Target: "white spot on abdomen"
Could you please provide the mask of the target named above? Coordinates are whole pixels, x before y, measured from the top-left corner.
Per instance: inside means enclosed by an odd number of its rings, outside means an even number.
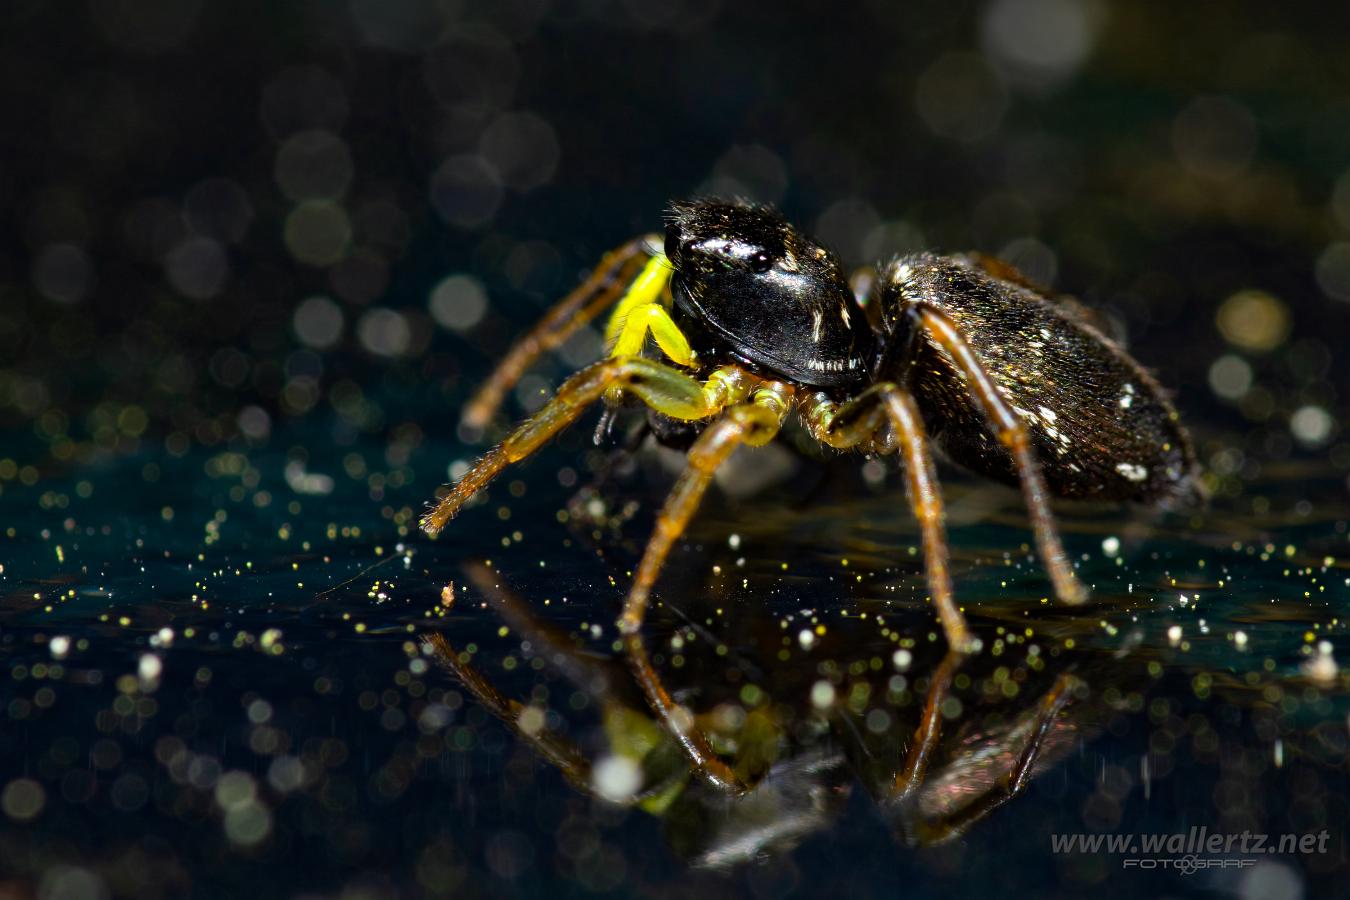
[[[1119,463],[1115,466],[1115,470],[1126,479],[1133,482],[1143,482],[1148,476],[1148,469],[1141,465],[1133,463]]]

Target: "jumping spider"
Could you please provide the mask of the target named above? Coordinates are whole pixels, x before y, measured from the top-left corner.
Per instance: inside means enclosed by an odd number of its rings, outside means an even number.
[[[976,645],[952,596],[943,509],[930,440],[954,461],[982,475],[1022,486],[1038,550],[1060,602],[1078,604],[1087,597],[1064,553],[1049,506],[1048,496],[1166,504],[1196,492],[1196,464],[1190,441],[1162,388],[1076,301],[1046,294],[1009,265],[982,256],[909,255],[881,267],[865,302],[855,295],[836,256],[767,207],[709,199],[671,204],[662,253],[650,238],[634,240],[612,252],[584,282],[513,348],[465,410],[464,424],[478,430],[491,420],[507,392],[534,361],[611,306],[606,332],[609,356],[571,376],[548,403],[479,461],[421,520],[425,532],[437,534],[461,506],[505,467],[530,455],[598,400],[636,399],[664,418],[698,424],[686,467],[660,513],[618,620],[635,671],[652,707],[711,781],[743,789],[654,675],[639,634],[649,597],[670,550],[687,526],[716,470],[738,446],[768,444],[794,410],[811,437],[830,447],[902,456],[911,506],[921,526],[928,589],[950,646],[963,653]],[[662,358],[646,355],[650,336]]]

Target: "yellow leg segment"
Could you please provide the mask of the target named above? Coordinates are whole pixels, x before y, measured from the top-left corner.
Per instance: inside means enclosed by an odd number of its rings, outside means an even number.
[[[678,366],[694,368],[697,360],[688,340],[675,323],[665,305],[669,298],[665,293],[671,277],[671,265],[664,255],[657,255],[648,261],[614,311],[606,325],[606,344],[611,358],[634,357],[641,355],[650,334],[664,355]],[[607,403],[616,404],[620,399],[618,390],[611,389],[605,394]]]

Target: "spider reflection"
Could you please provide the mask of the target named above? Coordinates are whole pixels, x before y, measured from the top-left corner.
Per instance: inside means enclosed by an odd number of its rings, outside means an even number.
[[[930,845],[956,837],[1016,796],[1095,728],[1101,711],[1086,680],[1070,664],[1010,667],[986,656],[972,658],[925,640],[911,651],[907,675],[897,678],[893,666],[846,677],[860,668],[839,663],[772,667],[771,691],[728,675],[759,670],[752,658],[718,652],[717,641],[693,636],[680,642],[681,677],[698,686],[675,691],[692,719],[736,776],[751,787],[740,796],[718,791],[691,769],[681,743],[647,709],[638,676],[618,658],[590,652],[503,585],[498,574],[479,564],[465,570],[470,584],[546,667],[586,695],[601,719],[598,735],[579,727],[551,727],[549,709],[509,697],[441,632],[423,633],[422,649],[576,789],[607,801],[636,807],[665,820],[671,846],[697,866],[724,867],[786,850],[835,821],[858,783],[877,804],[899,840],[909,845]],[[1016,678],[1017,690],[986,691],[952,720],[960,674],[984,685]],[[815,648],[814,660],[847,659],[849,635],[833,627]],[[783,632],[766,617],[753,625],[751,642],[774,646]]]

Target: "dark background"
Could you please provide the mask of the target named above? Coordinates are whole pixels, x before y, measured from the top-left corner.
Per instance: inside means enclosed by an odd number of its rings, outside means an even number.
[[[1123,894],[1292,898],[1344,886],[1347,823],[1346,674],[1314,684],[1306,667],[1322,641],[1345,658],[1350,378],[1350,29],[1341,7],[997,0],[978,3],[752,3],[710,0],[357,0],[283,3],[194,0],[9,1],[0,12],[0,660],[0,895],[27,896],[579,896],[1074,896],[1118,888]],[[524,597],[573,598],[546,611],[573,634],[612,618],[658,489],[615,547],[591,553],[554,516],[583,476],[588,427],[495,492],[436,544],[416,535],[414,517],[435,488],[481,451],[455,434],[459,408],[505,348],[611,246],[659,226],[667,200],[703,192],[774,202],[855,266],[917,248],[988,251],[1107,312],[1176,399],[1195,436],[1214,501],[1208,517],[1065,516],[1065,534],[1104,607],[1041,613],[1109,670],[1129,635],[1137,659],[1165,659],[1167,676],[1107,673],[1096,684],[1153,690],[1147,711],[1082,749],[964,840],[926,854],[901,847],[864,790],[796,851],[725,877],[688,870],[670,849],[678,824],[586,801],[443,675],[419,671],[411,635],[464,561],[491,556]],[[894,472],[869,501],[739,508],[711,498],[687,549],[730,568],[727,534],[743,534],[753,587],[730,593],[748,635],[807,605],[847,612],[855,601],[909,634],[932,628]],[[1048,831],[1180,831],[1194,824],[1333,833],[1331,856],[1280,861],[1247,878],[1121,878],[1111,858],[1049,856]],[[978,629],[1022,622],[1045,588],[1040,568],[1008,557],[1027,536],[1018,498],[946,471],[959,593]],[[557,684],[515,660],[524,652],[467,593],[444,627],[521,697]],[[520,384],[510,419],[599,352],[592,330]],[[674,564],[650,629],[668,637],[679,602],[701,591],[705,565]],[[891,645],[863,622],[837,628],[839,660],[865,660]],[[215,788],[222,773],[251,778],[258,796],[231,807]],[[322,771],[301,789],[274,775],[283,756]],[[1148,794],[1135,774],[1145,755],[1168,762]],[[905,739],[897,723],[877,759],[894,762]],[[440,723],[420,719],[432,701],[456,704]],[[716,657],[700,671],[719,684],[731,667]],[[841,554],[854,557],[858,581],[836,578]],[[1179,650],[1167,635],[1179,623],[1194,646]],[[810,670],[767,673],[770,689]]]
[[[1255,463],[1311,453],[1346,467],[1343,337],[1350,331],[1350,76],[1343,22],[1318,10],[1278,11],[1267,4],[1117,4],[1038,0],[960,3],[497,2],[210,3],[199,0],[95,0],[89,3],[7,3],[0,58],[4,203],[0,220],[0,414],[12,434],[30,433],[61,462],[163,441],[176,450],[266,434],[295,417],[343,412],[365,429],[407,420],[443,432],[475,379],[529,321],[610,246],[658,225],[668,198],[712,191],[774,202],[857,264],[916,247],[991,251],[1111,312],[1205,437],[1206,462],[1222,446]],[[478,281],[491,301],[484,317],[447,332],[430,313],[429,295],[442,278],[458,272]],[[323,340],[298,340],[296,308],[315,296]],[[387,386],[426,405],[414,410],[356,403]],[[1225,397],[1211,388],[1211,366],[1228,354]],[[1307,407],[1308,440],[1293,439],[1290,416]],[[1218,312],[1239,291],[1262,292],[1230,308],[1226,337]]]

